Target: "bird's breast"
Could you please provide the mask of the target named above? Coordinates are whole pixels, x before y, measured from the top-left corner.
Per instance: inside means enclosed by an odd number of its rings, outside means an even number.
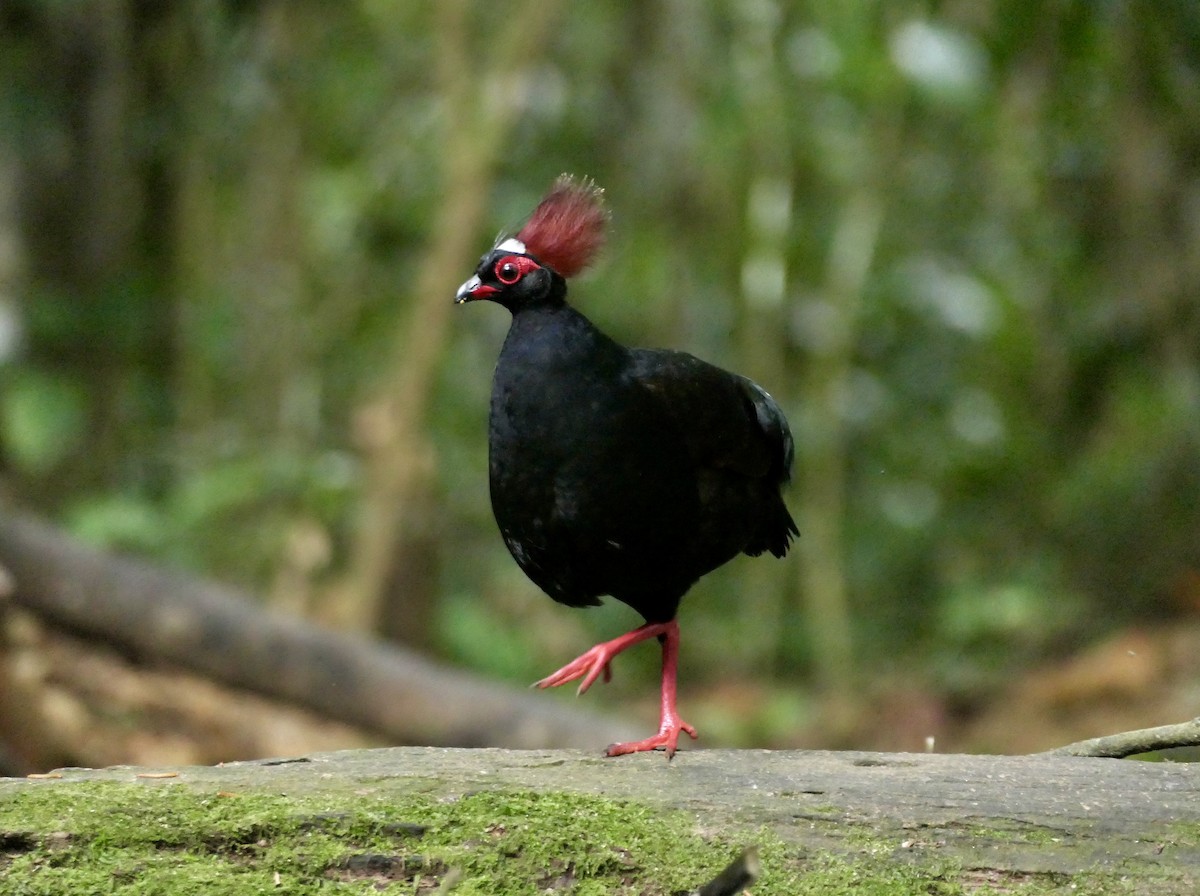
[[[534,537],[552,530],[572,529],[624,551],[635,535],[656,527],[686,530],[697,502],[695,478],[685,449],[670,420],[655,413],[636,384],[599,377],[595,370],[498,372],[491,409],[489,464],[493,507],[499,520]]]

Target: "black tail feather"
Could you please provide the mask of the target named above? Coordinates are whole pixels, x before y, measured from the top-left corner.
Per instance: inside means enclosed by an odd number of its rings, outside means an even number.
[[[750,556],[757,556],[768,550],[775,557],[782,558],[787,554],[794,538],[799,536],[798,528],[781,498],[771,504],[769,512],[755,536],[745,548],[743,552]]]

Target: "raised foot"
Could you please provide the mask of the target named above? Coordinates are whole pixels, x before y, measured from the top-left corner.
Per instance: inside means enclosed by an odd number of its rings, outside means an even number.
[[[577,691],[578,695],[585,692],[602,673],[606,682],[611,681],[611,670],[609,666],[613,658],[628,648],[647,639],[661,635],[668,636],[672,633],[677,637],[677,624],[673,620],[666,623],[648,623],[621,636],[595,646],[551,675],[535,683],[535,687],[542,688],[555,687],[582,677],[582,681]]]
[[[606,757],[613,757],[632,753],[665,749],[668,759],[673,758],[677,748],[677,742],[681,731],[685,732],[693,739],[699,737],[694,727],[680,719],[676,719],[671,722],[664,723],[657,734],[640,741],[614,744],[608,746],[605,752]]]
[[[559,686],[582,677],[583,679],[576,694],[584,694],[602,673],[607,684],[611,679],[611,669],[609,664],[618,651],[610,651],[607,643],[596,646],[547,677],[535,683],[535,687],[542,689]]]

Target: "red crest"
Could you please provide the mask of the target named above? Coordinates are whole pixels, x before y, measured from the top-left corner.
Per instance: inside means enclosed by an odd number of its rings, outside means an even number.
[[[542,200],[515,238],[525,244],[527,251],[566,279],[587,268],[604,243],[609,215],[603,199],[603,191],[591,179],[577,180],[572,176],[565,174],[559,177],[550,191]]]

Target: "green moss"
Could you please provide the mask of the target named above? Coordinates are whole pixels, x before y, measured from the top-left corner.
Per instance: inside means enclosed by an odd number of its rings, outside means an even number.
[[[470,793],[448,801],[370,786],[351,796],[207,792],[180,784],[60,783],[20,787],[0,799],[0,891],[26,896],[72,893],[153,894],[248,894],[433,893],[452,868],[461,874],[454,896],[539,893],[604,894],[678,894],[692,890],[715,875],[747,842],[759,845],[764,876],[753,888],[755,895],[940,896],[984,892],[1036,894],[1058,891],[1062,881],[1032,878],[980,880],[952,864],[923,864],[896,860],[893,845],[871,842],[865,827],[851,857],[811,853],[762,829],[736,841],[703,832],[715,820],[598,797],[505,790]]]
[[[995,819],[985,825],[966,825],[961,828],[963,836],[973,837],[985,842],[1026,845],[1044,847],[1051,847],[1062,839],[1063,833],[1060,829],[1041,826],[1035,824],[1004,819]]]
[[[1178,822],[1169,826],[1169,830],[1172,835],[1173,842],[1177,845],[1192,847],[1200,847],[1200,823],[1194,822]]]

